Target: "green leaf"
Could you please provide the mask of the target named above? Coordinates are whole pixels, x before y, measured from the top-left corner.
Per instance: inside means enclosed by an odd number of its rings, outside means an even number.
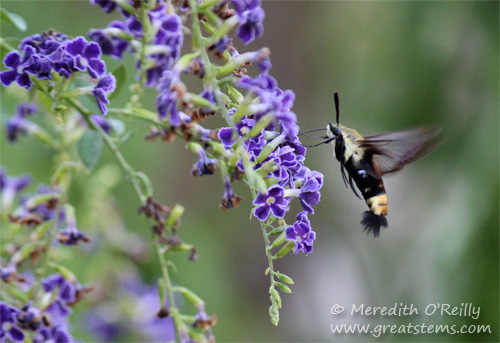
[[[0,38],[0,56],[2,60],[4,59],[5,55],[6,55],[10,52],[16,49],[19,44],[20,44],[21,40],[17,38],[11,37],[7,37],[9,38]]]
[[[102,149],[103,141],[102,143],[102,138],[97,131],[89,130],[84,132],[77,145],[78,153],[82,161],[89,171],[91,171],[99,159]]]
[[[115,76],[116,80],[116,87],[112,94],[107,99],[111,100],[115,98],[120,94],[124,87],[127,83],[126,82],[128,77],[128,73],[126,67],[122,64],[112,71],[113,76]]]
[[[117,136],[120,136],[125,133],[126,127],[124,123],[121,120],[112,118],[107,120],[110,122],[110,123],[114,132],[115,132]]]
[[[0,8],[0,22],[7,22],[12,24],[17,27],[20,31],[26,31],[27,27],[26,21],[20,16],[14,13],[11,13],[4,9],[5,8]]]

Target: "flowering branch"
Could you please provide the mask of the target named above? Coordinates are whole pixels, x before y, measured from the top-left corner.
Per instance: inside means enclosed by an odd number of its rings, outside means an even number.
[[[172,281],[169,268],[175,268],[166,253],[188,252],[190,261],[198,259],[195,247],[180,240],[178,230],[184,206],[167,207],[154,199],[152,182],[145,174],[134,169],[119,151],[128,135],[124,124],[114,117],[121,116],[143,121],[153,125],[145,139],[172,142],[177,138],[185,141],[187,149],[199,156],[191,171],[192,176],[211,175],[219,171],[223,182],[223,194],[220,205],[223,211],[238,207],[243,198],[233,192],[232,183],[240,181],[248,186],[252,197],[252,216],[259,221],[263,235],[270,279],[271,322],[278,325],[281,300],[280,291],[291,294],[292,279],[275,268],[274,261],[292,252],[311,253],[315,236],[308,217],[320,199],[323,176],[304,165],[306,150],[299,140],[296,114],[291,111],[295,96],[291,90],[281,90],[271,74],[270,50],[266,48],[240,54],[232,44],[231,31],[246,45],[262,35],[265,14],[258,0],[120,1],[90,0],[107,12],[121,10],[122,20],[112,21],[107,28],[89,30],[90,43],[84,37],[70,38],[53,30],[27,38],[3,60],[7,69],[0,73],[0,82],[7,87],[14,83],[25,89],[35,89],[51,103],[47,111],[61,135],[58,140],[29,120],[34,110],[23,107],[7,122],[8,140],[15,143],[22,135],[32,134],[60,154],[53,185],[63,185],[62,190],[41,191],[12,212],[11,208],[16,196],[25,186],[23,182],[9,179],[2,170],[2,197],[12,223],[12,236],[17,233],[15,225],[28,225],[39,239],[45,239],[44,248],[40,248],[37,241],[26,241],[13,253],[9,264],[2,269],[2,279],[8,283],[23,283],[23,277],[15,268],[35,253],[44,256],[44,266],[58,272],[53,275],[41,275],[34,305],[28,302],[30,292],[17,292],[9,287],[10,296],[0,302],[2,315],[10,325],[8,330],[0,331],[0,338],[9,336],[11,340],[20,341],[29,336],[36,343],[64,336],[69,341],[71,336],[67,326],[68,307],[80,300],[90,289],[79,284],[74,273],[54,260],[50,245],[55,237],[63,246],[91,240],[76,228],[76,208],[67,203],[70,181],[81,169],[94,174],[103,145],[107,146],[133,189],[140,204],[139,212],[146,217],[154,235],[154,247],[160,266],[158,310],[153,320],[165,329],[160,340],[213,342],[212,328],[218,317],[206,315],[204,301],[189,289]],[[131,88],[132,98],[125,108],[109,108],[111,93],[121,91],[126,81],[122,66],[112,73],[107,72],[103,54],[120,60],[128,52],[136,58],[136,78]],[[198,76],[204,89],[198,94],[190,92],[183,80],[186,74]],[[155,111],[141,106],[141,96],[150,88],[156,95]],[[285,218],[296,198],[303,208],[290,226]],[[221,115],[227,122],[227,127],[209,129],[206,125],[213,114]],[[179,294],[196,309],[197,315],[187,315],[177,299]],[[190,33],[192,52],[180,56],[186,32]],[[100,114],[96,114],[80,97],[93,96]],[[54,326],[43,322],[50,315],[59,319]],[[255,69],[257,76],[249,77],[247,68]],[[191,28],[182,26],[190,17]],[[109,196],[103,192],[101,202]]]

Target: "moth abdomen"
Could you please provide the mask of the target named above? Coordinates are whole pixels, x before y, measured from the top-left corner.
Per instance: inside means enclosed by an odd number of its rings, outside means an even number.
[[[388,205],[387,196],[382,178],[377,178],[371,175],[364,169],[360,167],[361,163],[355,163],[351,157],[346,164],[346,168],[349,174],[354,180],[358,188],[361,192],[369,210],[363,214],[363,217],[361,223],[368,234],[372,234],[376,237],[378,237],[381,227],[385,228],[389,226],[386,218]]]

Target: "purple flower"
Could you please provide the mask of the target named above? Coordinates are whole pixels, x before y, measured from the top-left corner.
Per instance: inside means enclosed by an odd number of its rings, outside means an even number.
[[[216,54],[222,55],[227,48],[231,45],[232,41],[232,39],[227,36],[224,36],[220,39],[214,44],[209,47],[209,50],[213,50]]]
[[[110,55],[115,58],[121,60],[124,52],[130,45],[129,42],[117,36],[117,35],[121,30],[125,30],[125,26],[123,22],[119,21],[112,21],[106,29],[99,30],[99,29],[90,30],[88,34],[89,38],[100,46],[102,53],[106,55]]]
[[[82,299],[87,291],[87,289],[76,281],[72,281],[65,279],[61,274],[54,274],[42,280],[42,285],[45,292],[54,294],[57,289],[57,295],[55,299],[48,307],[48,313],[59,322],[63,322],[65,317],[67,317],[73,311],[68,307]]]
[[[46,293],[52,292],[55,288],[60,287],[64,281],[65,280],[63,276],[59,274],[53,274],[42,280],[42,284],[43,288]]]
[[[215,95],[213,89],[209,86],[208,86],[203,89],[203,91],[198,95],[208,100],[211,104],[215,104]],[[203,107],[199,110],[204,114],[212,114],[215,112],[214,111],[207,107]]]
[[[41,34],[36,34],[24,39],[19,46],[19,49],[24,52],[26,62],[24,66],[24,70],[35,75],[39,79],[44,79],[48,80],[52,79],[52,70],[58,72],[62,75],[68,77],[74,71],[72,58],[68,59],[65,50],[65,45],[68,41],[68,37],[64,34],[58,32],[54,30],[50,30]]]
[[[295,241],[294,254],[301,250],[307,255],[313,250],[313,242],[316,237],[316,233],[311,229],[310,222],[307,216],[307,212],[304,211],[297,214],[295,223],[287,228],[286,231],[287,240],[291,240]]]
[[[256,38],[262,36],[263,32],[263,21],[265,16],[265,12],[261,7],[260,0],[230,0],[235,5],[240,24],[238,28],[237,35],[244,43],[244,44],[248,44]]]
[[[24,54],[22,58],[20,53],[16,51],[9,53],[4,60],[4,64],[12,70],[7,70],[0,73],[0,79],[3,85],[8,86],[15,80],[22,87],[29,89],[32,84],[28,74],[33,74],[39,79],[52,80],[52,72],[56,72],[67,79],[74,72],[87,70],[92,78],[98,78],[104,74],[106,70],[105,64],[101,59],[101,50],[98,44],[93,42],[89,43],[82,36],[70,41],[66,35],[52,30],[40,34],[36,34],[24,39],[19,46],[19,50]]]
[[[0,342],[6,342],[7,338],[15,342],[24,342],[24,334],[18,326],[16,319],[20,312],[20,310],[11,305],[4,302],[0,302]]]
[[[243,141],[244,146],[246,151],[250,153],[251,160],[254,160],[259,154],[262,150],[264,146],[267,142],[266,135],[266,131],[262,130],[258,135]],[[254,119],[250,119],[245,116],[240,122],[235,125],[237,131],[242,137],[247,135],[254,126],[256,122]]]
[[[94,78],[99,78],[104,74],[106,70],[106,66],[104,62],[100,59],[101,50],[98,44],[94,42],[88,43],[84,37],[78,37],[71,41],[66,44],[66,50],[70,56],[74,57],[74,67],[79,70],[82,71],[88,70],[90,76]]]
[[[36,54],[32,54],[30,61],[30,64],[26,66],[24,70],[30,73],[36,75],[37,79],[52,80],[52,72],[55,67],[51,60],[47,57]],[[27,47],[27,49],[32,49],[31,47]]]
[[[86,242],[90,241],[84,234],[77,229],[76,224],[76,218],[71,214],[63,208],[60,213],[59,224],[60,225],[66,224],[66,227],[57,233],[57,238],[59,242],[67,246],[72,245],[77,245],[80,240]]]
[[[217,160],[208,158],[205,152],[201,147],[202,146],[197,146],[196,149],[199,155],[199,159],[193,166],[191,171],[192,175],[197,176],[207,175],[211,175],[215,172],[214,171],[217,166]]]
[[[8,120],[6,124],[7,137],[10,143],[17,141],[19,135],[26,135],[31,124],[26,118],[36,112],[36,106],[32,103],[21,103],[18,107],[16,115]]]
[[[238,207],[239,203],[243,198],[240,196],[234,193],[231,184],[230,178],[226,177],[224,180],[224,192],[223,197],[222,197],[220,206],[223,211],[225,211],[228,209],[234,208]]]
[[[98,5],[107,13],[109,13],[113,11],[117,6],[116,2],[112,0],[90,0],[91,4],[94,5]]]
[[[6,283],[10,282],[13,278],[13,275],[15,280],[15,276],[17,273],[16,268],[13,266],[7,266],[9,267],[4,267],[0,268],[0,274],[2,281],[6,282]]]
[[[39,309],[35,307],[33,307],[31,302],[20,309],[20,312],[17,316],[17,322],[20,327],[33,331],[37,331],[41,327],[42,323],[42,318],[41,313]]]
[[[272,91],[277,87],[277,83],[276,79],[269,75],[265,74],[257,77],[253,78],[247,76],[243,77],[237,82],[237,86],[245,89],[257,95],[261,95],[264,91]]]
[[[114,76],[110,73],[100,79],[96,86],[94,88],[92,92],[97,102],[99,108],[102,114],[105,115],[107,114],[107,109],[106,105],[109,104],[109,100],[107,99],[106,94],[115,90],[116,86],[116,80]]]
[[[147,50],[147,65],[145,86],[150,87],[158,84],[161,80],[164,71],[171,69],[180,56],[183,43],[183,38],[181,18],[176,14],[167,14],[166,4],[162,1],[159,1],[154,9],[148,12],[149,19],[156,32],[151,45]],[[130,41],[142,39],[143,33],[143,28],[141,23],[136,17],[129,16],[123,21],[113,21],[106,29],[100,30],[90,30],[89,37],[99,45],[103,53],[111,55],[116,58],[121,59],[125,50],[130,46],[133,46]],[[108,4],[102,3],[98,3],[106,9],[110,8]],[[142,68],[141,64],[137,62],[137,68]],[[124,35],[127,40],[123,39]]]
[[[48,342],[67,343],[74,342],[73,339],[66,326],[67,325],[59,324],[51,327],[44,327],[39,330],[37,334],[33,339],[33,343],[43,343]]]
[[[30,175],[24,174],[18,177],[9,177],[3,167],[0,167],[0,189],[2,201],[2,205],[6,208],[10,208],[15,196],[28,186],[31,182],[32,179]]]
[[[178,100],[182,98],[186,92],[186,87],[180,79],[180,69],[176,69],[172,70],[166,70],[157,86],[159,93],[156,99],[156,104],[160,118],[166,118],[168,113],[170,115],[169,122],[171,126],[176,127],[181,126],[181,120],[177,104]]]
[[[10,143],[17,141],[18,137],[21,135],[27,135],[27,125],[29,122],[23,118],[15,116],[9,119],[6,124],[7,138]]]
[[[29,47],[33,48],[33,52],[43,57],[48,56],[55,52],[60,46],[68,41],[68,37],[64,34],[51,29],[41,34],[36,34],[31,36],[24,39],[19,46],[19,49],[26,52],[26,49]]]
[[[277,168],[274,172],[270,173],[279,180],[285,180],[285,181],[289,179],[292,172],[297,166],[299,163],[295,154],[294,149],[288,146],[284,146],[282,147],[278,147],[272,155],[270,155],[274,161],[277,167]]]
[[[28,73],[35,75],[39,79],[51,79],[53,70],[60,72],[61,68],[66,71],[60,73],[67,77],[73,70],[72,65],[63,67],[56,64],[56,62],[65,61],[65,55],[63,47],[66,43],[68,39],[66,35],[50,30],[42,34],[38,34],[25,38],[19,46],[19,50],[24,54],[22,60],[20,53],[16,51],[9,53],[4,60],[4,64],[13,70],[3,71],[0,75],[1,83],[7,86],[15,80],[22,87],[29,89],[33,83],[29,78]]]
[[[323,175],[319,172],[315,171],[311,171],[306,167],[303,168],[307,170],[306,171],[300,192],[299,200],[304,210],[314,214],[313,206],[319,202],[321,197],[320,190],[323,184]]]
[[[267,220],[269,216],[271,211],[275,217],[279,218],[283,218],[288,208],[288,201],[284,197],[284,190],[281,186],[277,185],[272,185],[268,190],[266,194],[259,193],[253,202],[254,205],[258,205],[254,211],[254,215],[261,221]]]
[[[25,65],[30,56],[25,56],[23,59],[17,51],[12,51],[6,55],[3,61],[4,65],[11,70],[7,70],[0,72],[0,80],[3,85],[7,87],[13,82],[16,81],[19,86],[28,89],[30,89],[33,83],[30,79],[29,75],[25,69]]]
[[[46,186],[40,185],[37,190],[37,193],[26,196],[21,198],[20,201],[21,206],[12,214],[10,219],[23,225],[33,225],[37,226],[43,222],[54,218],[56,211],[58,200],[57,194],[54,194],[54,197],[41,204],[31,199],[43,194],[55,193],[59,192]]]
[[[218,133],[218,137],[221,141],[225,149],[229,149],[233,146],[236,141],[233,136],[234,130],[230,127],[221,127]]]
[[[172,315],[161,318],[157,316],[157,310],[161,308],[161,305],[158,298],[158,294],[157,290],[150,287],[147,293],[138,295],[136,299],[134,311],[142,315],[137,317],[134,324],[136,328],[144,337],[144,341],[153,342],[160,342],[175,341],[175,326]]]
[[[112,129],[112,127],[111,123],[99,115],[92,115],[89,117],[107,133],[110,133]]]
[[[95,308],[85,316],[85,325],[93,335],[97,336],[99,342],[116,342],[121,341],[120,337],[124,336],[124,333],[127,333],[127,324],[122,322],[116,315],[113,315],[113,311],[110,311],[107,306],[99,306],[100,308]]]
[[[154,65],[146,71],[147,78],[145,86],[152,87],[160,82],[164,71],[169,70],[173,67],[174,63],[179,59],[183,42],[182,26],[180,17],[175,14],[166,15],[166,11],[156,10],[149,13],[156,25],[159,26],[158,31],[154,39],[152,48],[153,52],[157,48],[159,52],[148,55]]]

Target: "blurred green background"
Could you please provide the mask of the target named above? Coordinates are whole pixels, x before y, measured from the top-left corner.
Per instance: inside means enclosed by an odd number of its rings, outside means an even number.
[[[284,295],[279,327],[274,327],[269,321],[268,277],[263,274],[267,266],[260,226],[256,220],[248,220],[252,197],[243,185],[235,185],[235,191],[246,198],[238,208],[223,213],[218,207],[223,190],[219,175],[194,178],[189,172],[197,157],[185,149],[182,140],[169,144],[142,140],[149,127],[131,120],[125,123],[135,134],[122,150],[130,163],[153,179],[156,197],[166,204],[181,203],[186,209],[180,230],[181,238],[197,247],[200,257],[196,263],[186,261],[185,256],[174,258],[178,271],[172,278],[196,292],[207,302],[207,312],[220,317],[214,333],[218,341],[258,342],[307,341],[474,341],[499,342],[499,2],[465,2],[263,1],[266,14],[264,37],[246,47],[238,46],[240,53],[266,46],[271,49],[272,73],[282,89],[291,89],[297,94],[294,109],[302,130],[323,127],[334,118],[332,94],[338,90],[341,102],[341,122],[365,135],[428,124],[442,126],[445,143],[430,156],[385,179],[389,202],[389,228],[377,239],[364,235],[358,222],[366,205],[345,188],[330,145],[308,150],[306,165],[325,174],[322,198],[310,220],[318,235],[312,255],[291,255],[277,262],[277,268],[295,279],[292,295]],[[85,35],[90,28],[102,28],[119,15],[108,15],[84,1],[2,1],[1,6],[26,18],[30,28],[24,34],[2,23],[1,37],[23,37],[53,28],[72,36]],[[88,248],[73,248],[65,264],[73,268],[83,283],[95,283],[111,273],[137,265],[146,282],[153,282],[159,273],[154,253],[148,244],[125,246],[124,250],[139,250],[135,259],[109,248],[106,257],[98,253],[99,241]],[[493,334],[435,335],[382,334],[378,339],[370,335],[332,334],[331,323],[407,324],[411,323],[490,324]],[[52,171],[51,152],[29,137],[14,145],[7,144],[2,131],[1,160],[11,176],[30,171],[38,182],[47,182]],[[137,212],[138,203],[129,185],[123,182],[112,189],[117,201],[107,205],[123,214],[122,220],[104,215],[94,218],[79,217],[79,228],[92,236],[92,226],[120,225],[149,242],[150,230]],[[413,304],[421,315],[408,317],[370,317],[330,314],[331,305],[340,304],[349,312],[353,305],[392,307],[396,303]],[[428,303],[458,305],[468,302],[481,309],[479,319],[422,314]],[[78,177],[71,196],[79,214],[92,207],[92,175]],[[25,93],[2,89],[2,123],[14,112],[17,101],[24,100]],[[81,309],[91,305],[79,304],[74,321],[78,338],[90,341],[92,336],[79,319]],[[112,156],[105,151],[95,173],[111,173]],[[203,124],[214,129],[225,124],[216,116]],[[149,92],[143,103],[154,109],[154,92]],[[113,108],[125,104],[127,93],[112,101]],[[190,40],[186,37],[184,51],[189,51]],[[109,71],[118,63],[108,59]]]

